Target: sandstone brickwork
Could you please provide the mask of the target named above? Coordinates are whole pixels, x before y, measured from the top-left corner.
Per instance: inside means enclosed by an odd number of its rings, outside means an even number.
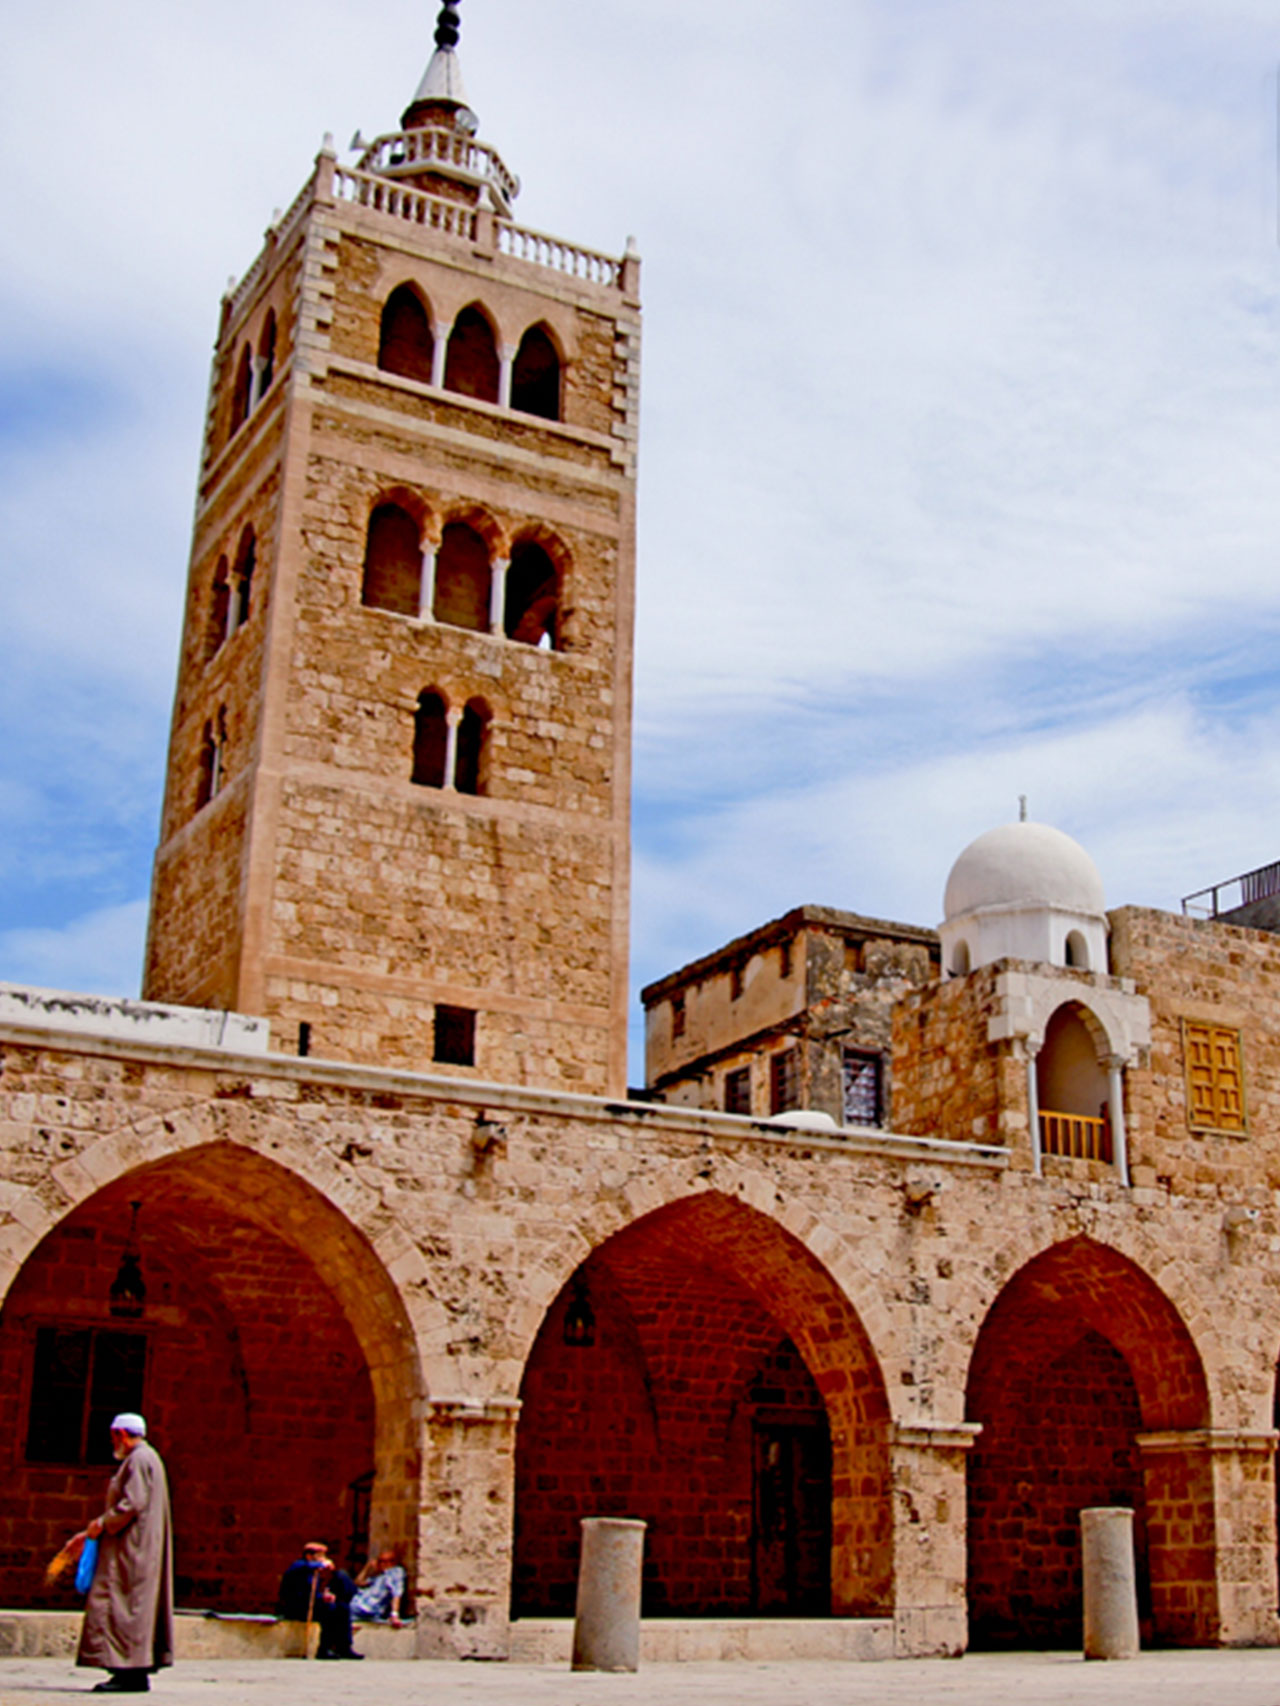
[[[601,282],[501,252],[492,220],[468,240],[347,199],[376,180],[343,175],[324,154],[312,179],[224,310],[209,410],[208,449],[197,516],[145,986],[152,998],[252,1010],[325,1057],[425,1068],[435,1059],[434,1014],[441,1004],[475,1013],[474,1060],[449,1063],[482,1079],[620,1093],[624,1086],[630,701],[638,316],[632,260]],[[480,631],[368,605],[361,582],[372,513],[387,502],[406,511],[430,551],[457,522],[474,531],[497,566],[535,544],[555,570],[554,647],[508,638],[497,606]],[[532,325],[542,327],[563,364],[560,419],[545,419],[380,367],[380,324],[389,296],[411,285],[443,345],[460,313],[479,307],[505,360]],[[428,690],[452,707],[480,706],[486,739],[479,786],[465,792],[414,782],[415,707]],[[248,525],[259,547],[248,621],[210,642],[217,574]],[[243,352],[259,350],[269,318],[276,328],[273,381],[243,417]],[[219,744],[218,785],[211,798],[201,767],[211,727]]]

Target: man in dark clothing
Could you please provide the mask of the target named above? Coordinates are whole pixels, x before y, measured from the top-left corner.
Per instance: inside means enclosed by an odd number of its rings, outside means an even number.
[[[288,1567],[282,1576],[277,1603],[277,1617],[301,1622],[316,1621],[320,1635],[317,1657],[323,1659],[359,1659],[364,1656],[352,1650],[350,1601],[355,1590],[350,1576],[332,1563],[325,1543],[313,1542],[304,1545],[303,1556]]]

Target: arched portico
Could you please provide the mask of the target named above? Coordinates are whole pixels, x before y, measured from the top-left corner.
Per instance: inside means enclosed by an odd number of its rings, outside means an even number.
[[[11,1555],[19,1531],[28,1556],[47,1557],[96,1507],[108,1469],[100,1460],[105,1410],[143,1406],[170,1466],[178,1525],[179,1601],[240,1609],[269,1609],[281,1569],[307,1531],[320,1534],[339,1551],[392,1541],[415,1547],[421,1473],[422,1385],[414,1333],[396,1287],[367,1239],[331,1202],[289,1168],[237,1143],[212,1141],[120,1171],[59,1219],[26,1257],[9,1288],[0,1320],[0,1378],[19,1398],[7,1480],[11,1494],[0,1522],[14,1531],[0,1553]],[[140,1315],[113,1314],[111,1290],[125,1247],[133,1202],[139,1203],[138,1246],[147,1295]],[[34,1603],[39,1581],[30,1569],[0,1576],[7,1603]]]
[[[968,1587],[971,1634],[976,1645],[1075,1646],[1080,1637],[1079,1509],[1098,1503],[1133,1507],[1146,1638],[1188,1644],[1213,1640],[1218,1630],[1213,1475],[1204,1444],[1209,1418],[1208,1392],[1200,1356],[1178,1311],[1149,1275],[1120,1253],[1082,1236],[1041,1252],[1011,1278],[990,1309],[975,1346],[967,1383],[967,1417],[983,1428],[969,1462]]]
[[[767,1215],[714,1190],[655,1209],[601,1243],[577,1269],[547,1311],[525,1368],[516,1467],[516,1610],[551,1611],[571,1608],[580,1516],[624,1513],[647,1519],[646,1607],[650,1612],[866,1615],[891,1608],[892,1552],[887,1405],[881,1373],[860,1320],[829,1272],[800,1241]]]

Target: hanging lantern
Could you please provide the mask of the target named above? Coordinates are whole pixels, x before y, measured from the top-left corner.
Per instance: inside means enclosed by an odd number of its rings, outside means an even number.
[[[577,1348],[589,1348],[595,1344],[595,1316],[590,1301],[585,1280],[578,1276],[572,1283],[570,1298],[566,1308],[563,1324],[563,1341],[566,1346]]]
[[[128,1238],[117,1272],[109,1290],[109,1309],[114,1318],[139,1319],[144,1313],[147,1288],[141,1272],[141,1259],[137,1239],[137,1224],[141,1201],[131,1203],[132,1214]]]

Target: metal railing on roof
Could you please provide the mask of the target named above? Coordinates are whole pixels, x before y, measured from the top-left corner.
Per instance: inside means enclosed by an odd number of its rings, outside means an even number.
[[[1246,905],[1272,897],[1280,894],[1280,860],[1203,889],[1183,898],[1182,909],[1184,915],[1208,918],[1215,918]]]

